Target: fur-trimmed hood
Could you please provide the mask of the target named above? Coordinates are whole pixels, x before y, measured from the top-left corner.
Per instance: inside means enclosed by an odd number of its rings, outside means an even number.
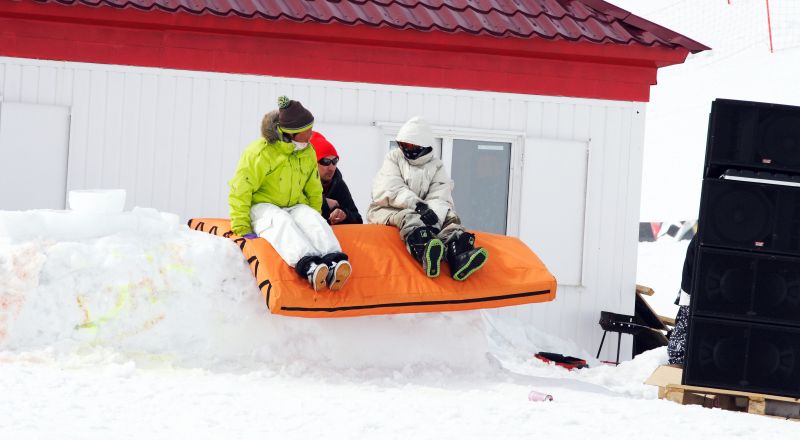
[[[271,144],[276,142],[281,139],[278,130],[279,114],[278,110],[274,110],[269,112],[263,117],[261,127],[261,135]]]

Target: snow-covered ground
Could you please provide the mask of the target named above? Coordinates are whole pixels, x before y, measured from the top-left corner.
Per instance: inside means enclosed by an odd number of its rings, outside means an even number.
[[[496,319],[479,311],[316,320],[269,315],[238,248],[231,241],[190,230],[171,217],[146,208],[127,213],[98,217],[74,212],[42,211],[0,213],[0,439],[213,438],[310,438],[542,438],[753,438],[772,435],[790,439],[798,427],[794,422],[673,404],[656,398],[656,389],[641,382],[667,357],[664,349],[653,350],[617,367],[597,365],[573,373],[532,359],[537,350],[570,347],[569,343],[517,322]],[[654,278],[669,288],[678,275],[685,243],[663,241],[642,247],[645,266],[663,264],[665,271],[654,270]],[[554,395],[553,402],[531,402],[526,398],[532,389]]]

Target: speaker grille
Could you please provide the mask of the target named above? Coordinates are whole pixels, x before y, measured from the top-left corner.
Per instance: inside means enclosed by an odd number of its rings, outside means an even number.
[[[701,244],[710,246],[800,255],[800,189],[793,187],[769,184],[744,182],[716,179],[704,179],[703,186],[699,228]]]
[[[758,159],[763,164],[770,164],[775,167],[788,168],[800,167],[800,114],[784,114],[770,116],[759,125],[758,136]]]
[[[705,171],[704,177],[717,178],[728,168],[775,171],[800,174],[800,107],[763,103],[718,99],[713,102],[710,118]]]
[[[800,397],[800,329],[795,328],[736,321],[730,321],[699,317],[694,317],[691,322],[690,336],[684,373],[684,382],[690,385],[737,389],[752,392]]]
[[[693,289],[693,300],[694,313],[699,315],[751,320],[767,323],[774,323],[800,326],[800,258],[779,257],[752,253],[729,251],[703,247],[698,250],[697,267]]]

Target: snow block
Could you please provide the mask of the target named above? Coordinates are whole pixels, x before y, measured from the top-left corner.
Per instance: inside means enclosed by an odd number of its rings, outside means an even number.
[[[437,278],[427,278],[418,263],[408,254],[396,228],[383,225],[335,225],[333,229],[353,267],[353,273],[344,288],[337,292],[326,291],[316,292],[287,265],[265,239],[246,240],[233,234],[228,219],[197,218],[189,221],[189,228],[232,239],[241,249],[253,272],[270,311],[274,314],[304,317],[339,317],[407,313],[453,311],[490,308],[551,301],[555,298],[556,280],[537,256],[518,238],[482,232],[476,233],[476,245],[488,249],[489,259],[485,266],[466,281],[456,281],[449,277],[449,269],[443,263],[443,273]]]

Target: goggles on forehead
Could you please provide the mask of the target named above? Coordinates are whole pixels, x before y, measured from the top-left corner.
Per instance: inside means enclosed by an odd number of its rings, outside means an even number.
[[[339,159],[338,157],[334,157],[333,159],[325,158],[320,159],[318,162],[319,164],[324,166],[335,165],[338,163]]]

